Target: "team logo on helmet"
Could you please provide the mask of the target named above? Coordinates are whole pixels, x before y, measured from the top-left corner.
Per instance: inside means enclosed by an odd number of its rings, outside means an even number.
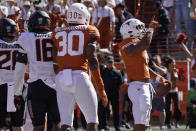
[[[0,19],[0,39],[8,38],[12,41],[13,41],[15,40],[17,35],[18,35],[17,28],[17,27],[16,23],[12,20],[8,18],[2,18],[4,19]]]
[[[38,33],[43,32],[51,30],[50,29],[51,24],[49,15],[47,13],[43,11],[37,11],[31,16],[33,17],[30,17],[28,24],[28,29],[30,32],[34,32]]]
[[[43,22],[43,18],[38,18],[38,24],[40,24],[40,26]]]
[[[11,26],[7,26],[6,29],[8,33],[11,32]]]

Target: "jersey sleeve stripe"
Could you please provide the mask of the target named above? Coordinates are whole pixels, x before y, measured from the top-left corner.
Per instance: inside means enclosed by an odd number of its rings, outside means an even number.
[[[122,51],[123,50],[129,46],[131,45],[135,45],[137,43],[134,42],[130,42],[126,44],[121,47]]]

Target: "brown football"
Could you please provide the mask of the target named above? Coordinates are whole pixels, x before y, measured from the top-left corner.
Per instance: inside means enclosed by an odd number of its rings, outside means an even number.
[[[166,95],[171,88],[171,87],[170,83],[168,83],[162,84],[164,83],[160,83],[157,85],[158,86],[154,88],[155,92],[155,96],[158,97],[162,97]]]

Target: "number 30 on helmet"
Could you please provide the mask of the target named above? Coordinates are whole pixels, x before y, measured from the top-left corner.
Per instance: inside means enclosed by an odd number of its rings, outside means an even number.
[[[139,20],[134,18],[130,19],[129,19],[122,24],[120,30],[121,36],[122,34],[123,39],[132,38],[137,38],[142,39],[146,32],[145,24]]]
[[[69,8],[67,12],[67,22],[73,24],[89,25],[90,18],[90,14],[89,11],[88,11],[86,6],[80,3],[75,3],[73,4],[69,7]]]

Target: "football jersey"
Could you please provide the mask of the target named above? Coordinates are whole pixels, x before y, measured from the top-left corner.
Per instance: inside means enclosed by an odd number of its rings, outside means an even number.
[[[88,62],[87,58],[85,54],[85,49],[87,45],[91,38],[99,39],[100,37],[100,35],[96,27],[89,25],[78,25],[80,26],[76,26],[64,27],[56,28],[54,34],[54,39],[57,50],[57,55],[56,59],[59,67],[59,71],[63,70],[63,69],[82,70],[86,72],[88,72]]]
[[[55,88],[54,82],[55,76],[55,74],[53,68],[53,61],[52,52],[53,42],[51,39],[51,37],[52,33],[50,32],[46,34],[38,34],[31,32],[25,32],[21,34],[22,35],[18,38],[18,42],[23,49],[24,50],[19,50],[19,52],[24,53],[28,54],[27,55],[29,66],[29,78],[28,82],[33,82],[39,79],[43,80],[44,83],[53,88]]]
[[[10,82],[14,82],[14,73],[16,61],[16,58],[18,51],[20,48],[19,44],[16,43],[18,42],[8,43],[2,40],[0,40],[0,84],[4,84]]]
[[[126,71],[128,76],[128,82],[135,80],[135,81],[140,80],[147,78],[150,78],[150,75],[148,65],[149,58],[146,50],[143,51],[139,53],[135,54],[131,56],[129,56],[125,53],[125,49],[129,46],[133,44],[138,44],[139,40],[140,39],[129,38],[124,40],[120,43],[120,51],[122,56],[121,56],[124,62],[126,67]]]

